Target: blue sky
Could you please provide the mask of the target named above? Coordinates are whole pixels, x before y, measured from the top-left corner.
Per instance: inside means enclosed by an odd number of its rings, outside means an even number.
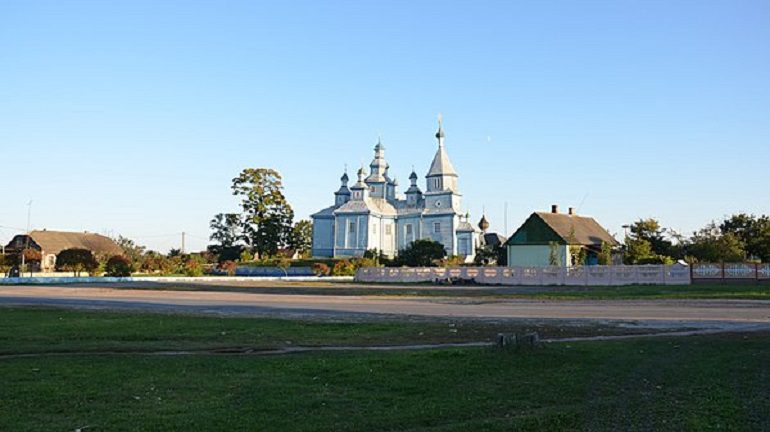
[[[504,203],[508,202],[508,232],[512,231],[534,210],[547,210],[552,203],[579,208],[622,236],[621,225],[642,217],[658,217],[664,225],[687,232],[733,212],[770,213],[770,1],[622,1],[378,2],[62,1],[0,1],[0,145],[4,179],[0,201],[0,241],[6,241],[27,223],[27,201],[32,200],[32,228],[83,230],[125,235],[162,252],[179,245],[181,231],[187,231],[189,249],[204,248],[212,214],[238,209],[229,189],[231,180],[244,167],[273,167],[284,175],[287,195],[300,218],[330,204],[344,166],[368,165],[377,136],[381,135],[392,170],[404,189],[413,164],[422,178],[435,151],[436,114],[444,114],[448,151],[459,173],[465,205],[476,220],[485,206],[492,228],[502,232]]]

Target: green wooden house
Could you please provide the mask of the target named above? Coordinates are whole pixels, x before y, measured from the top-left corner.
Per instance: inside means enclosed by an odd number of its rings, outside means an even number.
[[[577,246],[584,249],[586,258],[585,265],[597,265],[603,242],[614,248],[619,244],[593,217],[579,216],[570,208],[568,213],[559,213],[558,206],[554,205],[551,212],[534,212],[528,218],[505,243],[508,257],[508,266],[525,266],[532,267],[549,266],[552,262],[552,256],[555,255],[557,266],[573,266],[569,247]]]

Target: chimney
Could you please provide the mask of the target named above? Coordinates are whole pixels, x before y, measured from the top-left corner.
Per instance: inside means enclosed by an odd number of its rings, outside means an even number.
[[[558,214],[559,213],[558,206],[559,205],[553,204],[551,208],[551,213],[556,214]]]
[[[573,207],[569,207],[568,212],[569,215],[571,216],[575,214],[574,209]]]

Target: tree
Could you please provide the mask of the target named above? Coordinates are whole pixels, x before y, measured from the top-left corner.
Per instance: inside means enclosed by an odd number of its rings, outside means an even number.
[[[654,218],[641,219],[630,225],[631,238],[635,240],[646,240],[650,245],[652,255],[670,255],[672,244],[673,243],[665,238],[666,229],[661,227],[660,223]]]
[[[217,242],[222,248],[228,248],[234,246],[242,239],[243,233],[243,222],[240,215],[236,213],[218,213],[210,222],[210,228],[212,232],[210,239]]]
[[[652,245],[648,240],[627,236],[625,239],[625,247],[626,245],[624,260],[625,263],[630,265],[639,264],[644,260],[653,256]]]
[[[275,255],[279,249],[287,248],[291,244],[292,232],[293,210],[283,194],[282,176],[275,170],[262,168],[249,168],[243,170],[239,176],[233,179],[232,188],[233,194],[242,198],[241,204],[244,214],[244,232],[248,238],[249,244],[261,257]]]
[[[609,243],[602,241],[601,245],[601,249],[598,257],[598,261],[599,265],[612,265],[612,248]]]
[[[739,262],[744,260],[746,253],[743,243],[738,236],[730,232],[723,234],[720,229],[716,224],[712,222],[702,229],[695,233],[692,237],[688,246],[688,254],[699,261],[708,262]]]
[[[141,262],[146,250],[146,247],[138,245],[132,240],[128,238],[119,235],[115,241],[122,250],[125,257],[128,258],[133,271],[137,269]]]
[[[120,255],[116,255],[109,258],[106,263],[105,268],[105,275],[113,277],[127,277],[131,275],[132,269],[132,264],[128,258]]]
[[[722,234],[731,234],[742,242],[746,252],[749,257],[760,260],[764,262],[770,262],[770,217],[763,215],[759,217],[742,213],[730,216],[720,224],[719,229]]]
[[[555,241],[549,241],[549,266],[560,266],[559,247],[559,243]]]
[[[576,241],[575,229],[573,225],[570,230],[570,233],[567,239],[569,254],[571,265],[576,266],[581,266],[585,264],[587,257],[587,252],[584,246],[580,244]]]
[[[310,255],[312,246],[312,232],[313,226],[310,220],[303,219],[299,221],[293,226],[292,230],[291,243],[290,248],[304,258],[308,257]]]
[[[91,272],[99,267],[99,263],[90,250],[74,248],[63,250],[57,255],[56,264],[56,270],[74,272],[75,276],[79,277],[81,272],[84,271]]]
[[[422,239],[411,242],[406,249],[401,250],[394,264],[407,266],[420,267],[435,266],[447,255],[443,245],[430,239]]]

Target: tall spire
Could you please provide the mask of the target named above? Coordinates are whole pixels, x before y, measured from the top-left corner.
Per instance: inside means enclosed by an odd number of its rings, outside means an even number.
[[[435,135],[439,142],[439,146],[443,146],[444,144],[444,140],[445,136],[444,131],[442,125],[443,121],[443,117],[441,113],[439,113],[438,116],[438,130],[436,134]]]
[[[445,134],[443,128],[443,118],[441,114],[439,114],[438,119],[439,128],[435,135],[438,140],[439,147],[435,155],[429,170],[427,177],[444,176],[458,176],[449,158],[444,145]]]
[[[378,141],[374,148],[374,158],[371,163],[370,166],[371,171],[369,176],[364,180],[368,183],[384,183],[388,181],[387,176],[387,169],[388,165],[385,159],[384,146],[381,141],[381,138],[378,137]]]

